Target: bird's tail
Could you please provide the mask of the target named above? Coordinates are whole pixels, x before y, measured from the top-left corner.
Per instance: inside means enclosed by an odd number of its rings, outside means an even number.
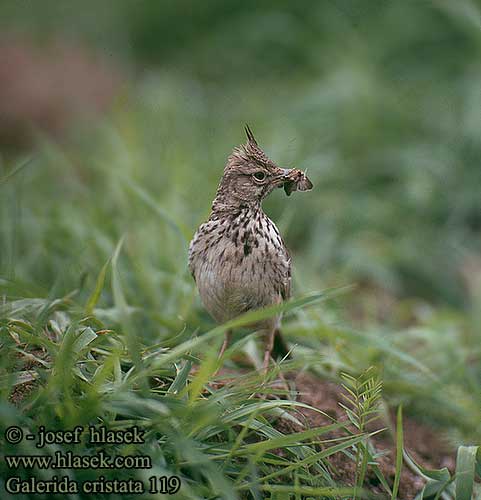
[[[289,357],[289,348],[284,338],[281,333],[280,329],[276,329],[274,335],[274,341],[272,353],[272,357],[277,360],[281,359],[285,357]]]

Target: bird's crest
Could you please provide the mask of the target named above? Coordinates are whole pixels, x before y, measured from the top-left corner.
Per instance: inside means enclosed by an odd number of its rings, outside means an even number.
[[[253,133],[248,124],[245,124],[244,130],[245,129],[246,136],[249,142],[257,146],[258,146],[258,144],[253,134]]]
[[[262,165],[267,165],[276,166],[266,155],[257,142],[251,129],[248,124],[245,124],[244,128],[247,139],[246,144],[236,147],[228,160],[227,169],[229,165],[234,165],[237,167],[241,164],[250,160]]]

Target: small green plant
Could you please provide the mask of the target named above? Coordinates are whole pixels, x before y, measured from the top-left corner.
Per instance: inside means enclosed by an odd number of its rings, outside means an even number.
[[[341,373],[341,377],[343,381],[342,386],[348,394],[341,394],[346,404],[339,402],[340,406],[344,409],[350,421],[359,433],[366,433],[368,425],[380,417],[380,406],[382,390],[382,382],[375,368],[371,366],[357,377],[352,376],[346,373]],[[356,462],[355,493],[355,498],[358,491],[363,486],[370,454],[368,450],[368,435],[365,439],[355,445],[356,453],[355,464]]]
[[[481,491],[478,480],[481,479],[481,447],[477,446],[458,446],[455,471],[453,475],[445,466],[441,469],[431,470],[424,468],[413,460],[406,451],[404,454],[404,458],[409,467],[414,470],[427,481],[417,498],[424,499],[431,499],[429,498],[448,500],[464,500],[479,499]]]

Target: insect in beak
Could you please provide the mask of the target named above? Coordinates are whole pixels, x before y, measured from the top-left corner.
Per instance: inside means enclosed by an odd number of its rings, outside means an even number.
[[[313,185],[304,172],[298,169],[283,169],[284,173],[284,181],[283,185],[286,195],[289,196],[292,192],[297,190],[302,191],[307,191],[312,189]]]

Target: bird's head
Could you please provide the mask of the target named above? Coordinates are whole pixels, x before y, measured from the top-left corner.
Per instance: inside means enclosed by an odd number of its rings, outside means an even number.
[[[245,129],[247,140],[245,144],[235,148],[227,161],[217,194],[218,201],[231,206],[248,205],[257,205],[276,188],[284,187],[287,196],[294,190],[308,190],[312,188],[312,184],[306,176],[299,170],[278,167],[265,153],[258,144],[250,128],[246,124]]]

